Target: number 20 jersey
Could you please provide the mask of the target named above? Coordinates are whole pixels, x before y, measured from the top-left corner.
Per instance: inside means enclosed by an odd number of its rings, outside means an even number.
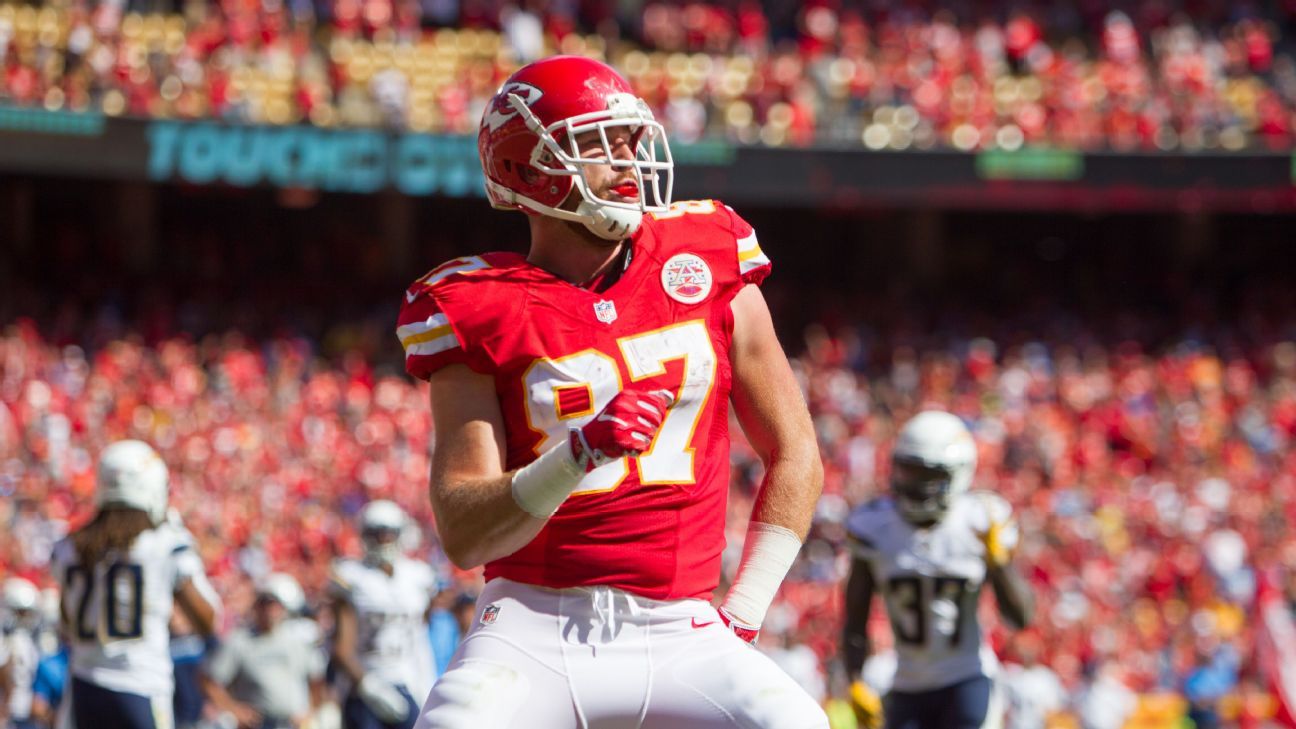
[[[980,536],[992,521],[1001,525],[1000,538],[1010,550],[1017,542],[1017,528],[1011,520],[1011,506],[999,495],[975,490],[956,497],[947,515],[934,526],[920,530],[902,518],[890,498],[880,498],[856,508],[847,523],[855,558],[866,563],[872,571],[873,581],[884,600],[895,641],[897,666],[893,689],[904,692],[932,691],[979,675],[994,677],[998,669],[997,658],[982,639],[977,613],[981,589],[986,579],[985,551]]]
[[[532,541],[516,553],[487,564],[485,576],[556,588],[601,584],[617,587],[651,599],[708,598],[719,579],[729,467],[728,400],[732,381],[729,351],[733,325],[730,302],[746,283],[760,283],[771,269],[751,227],[726,206],[713,200],[676,203],[668,213],[647,216],[631,241],[631,259],[621,278],[601,293],[581,288],[527,262],[523,256],[503,252],[456,259],[430,272],[408,289],[397,332],[405,348],[407,371],[425,380],[447,364],[460,363],[493,378],[505,426],[507,470],[519,468],[550,448],[567,443],[569,429],[587,424],[621,389],[669,389],[677,397],[650,449],[638,457],[621,459],[591,471]]]
[[[173,664],[170,652],[170,626],[175,590],[191,579],[203,595],[214,596],[191,534],[182,527],[166,522],[138,534],[126,554],[103,554],[92,571],[80,565],[70,537],[55,545],[51,566],[60,583],[63,614],[71,647],[71,672],[76,677],[112,691],[156,697],[170,695],[173,689]]]

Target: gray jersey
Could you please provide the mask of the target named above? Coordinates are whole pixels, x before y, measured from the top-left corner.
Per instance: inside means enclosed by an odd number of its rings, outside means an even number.
[[[250,705],[265,717],[276,720],[287,720],[305,715],[310,709],[310,681],[323,675],[324,663],[313,642],[293,623],[285,620],[269,633],[257,633],[245,627],[234,630],[214,652],[207,664],[207,672],[213,680],[227,686],[233,698]]]
[[[897,661],[894,689],[906,693],[940,688],[980,675],[994,677],[998,664],[993,652],[984,644],[977,615],[978,599],[987,574],[981,537],[992,521],[1002,526],[1000,537],[1009,549],[1016,545],[1017,531],[1011,520],[1011,507],[999,496],[985,492],[972,492],[956,497],[948,514],[936,525],[921,530],[902,519],[889,498],[878,499],[856,509],[847,521],[856,557],[867,563],[886,606],[895,641]]]
[[[104,554],[90,571],[80,564],[70,539],[65,539],[54,548],[54,571],[62,586],[62,610],[71,647],[70,668],[72,675],[109,690],[155,697],[167,697],[173,692],[173,666],[170,651],[169,623],[172,613],[174,592],[186,581],[193,580],[204,595],[213,594],[189,532],[180,526],[167,522],[139,533],[126,554]]]

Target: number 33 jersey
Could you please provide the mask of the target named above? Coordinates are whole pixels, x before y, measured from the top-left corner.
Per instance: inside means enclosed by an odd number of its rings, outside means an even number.
[[[921,530],[900,517],[891,498],[880,498],[856,508],[847,523],[855,558],[868,564],[877,590],[882,595],[895,639],[897,666],[893,689],[905,692],[931,691],[977,676],[995,676],[998,660],[983,640],[977,614],[980,591],[986,579],[985,550],[981,537],[992,521],[1001,525],[1000,539],[1009,550],[1016,546],[1017,530],[1011,519],[1011,507],[1000,495],[976,490],[956,497],[947,515],[934,526]]]
[[[730,302],[746,283],[760,283],[771,269],[750,226],[725,205],[710,200],[676,203],[668,213],[647,216],[631,241],[631,260],[619,279],[601,293],[581,288],[531,264],[518,254],[498,253],[455,259],[430,272],[408,289],[397,332],[405,349],[408,373],[426,379],[445,365],[460,363],[493,378],[505,426],[507,470],[519,468],[550,448],[567,443],[569,430],[587,424],[621,389],[669,389],[676,397],[652,446],[638,457],[623,458],[590,471],[533,541],[513,554],[486,565],[486,576],[557,588],[600,584],[618,587],[652,599],[707,598],[718,583],[729,470],[728,401],[731,385],[729,350],[733,326]]]

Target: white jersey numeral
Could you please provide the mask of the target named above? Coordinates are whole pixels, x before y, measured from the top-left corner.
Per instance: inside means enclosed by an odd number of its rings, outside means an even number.
[[[683,360],[681,381],[671,388],[677,401],[667,413],[656,439],[645,453],[636,458],[642,484],[651,485],[695,483],[693,439],[714,385],[718,360],[704,321],[696,320],[618,339],[618,347],[632,383],[666,374],[668,362]],[[620,371],[613,357],[599,350],[589,349],[562,357],[537,359],[524,374],[528,426],[544,436],[535,449],[538,455],[567,440],[569,429],[589,422],[623,387]],[[574,495],[605,492],[616,489],[629,473],[629,458],[623,458],[589,472]]]
[[[545,436],[535,449],[538,454],[567,441],[569,428],[582,426],[605,407],[621,389],[621,379],[616,363],[610,356],[593,349],[554,359],[541,359],[532,364],[523,376],[527,391],[526,408],[528,422],[531,428]],[[609,491],[617,487],[628,474],[627,460],[623,458],[595,469],[585,476],[577,493],[593,493]],[[587,406],[571,411],[563,411],[559,397],[566,391],[585,391]]]
[[[679,389],[675,392],[676,402],[667,413],[659,434],[649,450],[639,457],[640,476],[643,484],[690,484],[696,481],[693,465],[694,449],[689,447],[705,403],[708,399],[716,377],[717,359],[706,326],[700,321],[691,321],[660,330],[617,340],[633,382],[665,374],[667,362],[683,359],[683,377]]]

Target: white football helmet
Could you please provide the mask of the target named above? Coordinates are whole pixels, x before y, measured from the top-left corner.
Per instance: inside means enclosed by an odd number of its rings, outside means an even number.
[[[276,572],[268,575],[261,581],[256,590],[258,595],[266,595],[277,601],[290,613],[298,614],[305,608],[305,595],[299,583],[289,574]]]
[[[168,482],[169,474],[166,464],[152,447],[140,440],[122,440],[105,447],[100,456],[95,501],[96,507],[121,506],[146,511],[155,526],[165,519],[168,502]]]
[[[401,536],[409,521],[402,508],[390,500],[376,500],[367,504],[360,512],[360,530],[366,558],[381,565],[391,564],[401,550]]]
[[[10,577],[4,581],[3,592],[4,605],[12,613],[35,611],[39,605],[40,593],[37,587],[29,581],[20,577]]]
[[[943,411],[925,411],[910,419],[901,429],[892,453],[891,488],[898,511],[905,520],[917,525],[929,525],[940,521],[948,511],[955,497],[969,490],[976,470],[977,451],[975,442],[969,430],[957,416]]]

